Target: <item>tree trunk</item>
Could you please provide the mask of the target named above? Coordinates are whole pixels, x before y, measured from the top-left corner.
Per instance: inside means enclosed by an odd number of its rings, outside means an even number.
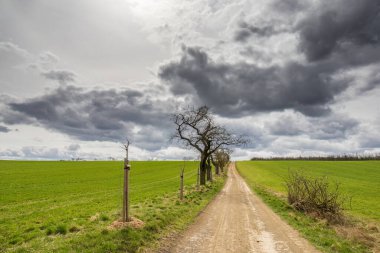
[[[201,158],[200,167],[200,185],[205,185],[206,183],[206,174],[207,168],[206,159],[202,154]]]
[[[208,164],[207,167],[207,181],[211,181],[211,168]]]
[[[207,181],[212,181],[212,168],[210,160],[208,158],[206,167],[207,169]]]
[[[205,185],[206,183],[206,168],[201,168],[200,173],[200,185]]]
[[[215,162],[212,156],[210,156],[212,164],[214,165],[215,169],[215,174],[218,175],[219,175],[219,170],[220,172],[219,167],[218,163]]]

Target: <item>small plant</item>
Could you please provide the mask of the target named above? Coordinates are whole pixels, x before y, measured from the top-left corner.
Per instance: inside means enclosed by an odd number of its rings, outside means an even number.
[[[76,226],[72,226],[71,228],[70,226],[69,232],[72,233],[79,232],[80,230],[81,229]]]
[[[347,197],[342,196],[339,190],[339,184],[337,183],[330,185],[327,177],[314,178],[306,176],[300,172],[290,170],[286,184],[288,195],[288,202],[297,210],[302,211],[327,220],[330,223],[344,223],[343,208],[344,204],[347,200]]]
[[[60,234],[65,235],[67,233],[67,229],[65,225],[58,225],[55,232],[56,234]]]
[[[48,236],[53,234],[54,232],[54,231],[50,226],[46,231],[46,235],[48,235]]]
[[[108,221],[110,219],[107,215],[103,214],[100,215],[100,220],[103,221]]]

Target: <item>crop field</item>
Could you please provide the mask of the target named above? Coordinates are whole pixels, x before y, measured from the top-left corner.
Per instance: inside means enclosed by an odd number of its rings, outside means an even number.
[[[127,229],[114,231],[106,228],[120,216],[122,204],[123,164],[117,161],[107,162],[96,161],[92,162],[74,162],[0,161],[0,252],[126,252],[132,252],[149,242],[155,240],[167,225],[179,228],[191,219],[221,187],[221,182],[205,188],[206,194],[200,194],[191,191],[184,202],[178,202],[179,172],[185,162],[132,162],[130,176],[130,191],[131,215],[140,219],[146,223],[143,229]],[[186,162],[185,175],[185,190],[189,190],[191,185],[195,184],[198,164],[194,162]]]
[[[306,175],[315,176],[327,176],[331,181],[340,183],[341,192],[346,195],[352,197],[351,208],[347,209],[347,213],[356,217],[380,223],[380,161],[247,161],[238,163],[239,172],[249,181],[257,185],[279,193],[286,193],[284,179],[287,178],[289,169],[294,170],[302,170]]]

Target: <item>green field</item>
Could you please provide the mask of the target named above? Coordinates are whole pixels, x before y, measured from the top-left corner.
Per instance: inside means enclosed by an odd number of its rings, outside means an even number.
[[[352,209],[347,209],[347,213],[357,217],[376,221],[380,223],[380,161],[248,161],[238,163],[239,172],[246,178],[254,183],[274,191],[281,193],[286,193],[284,179],[287,178],[289,169],[294,170],[301,170],[311,176],[327,176],[333,182],[339,182],[342,193],[352,197]]]
[[[221,182],[215,186],[204,189],[205,193],[192,192],[188,194],[186,201],[182,202],[177,201],[179,182],[179,171],[184,162],[131,162],[130,182],[131,214],[146,223],[144,229],[127,229],[119,231],[110,231],[106,229],[108,225],[118,218],[121,210],[122,200],[123,166],[121,162],[48,162],[26,161],[0,161],[0,252],[119,252],[132,252],[158,238],[160,233],[169,225],[175,228],[181,227],[195,215],[221,187]],[[197,162],[186,162],[185,177],[185,184],[188,189],[196,182]]]

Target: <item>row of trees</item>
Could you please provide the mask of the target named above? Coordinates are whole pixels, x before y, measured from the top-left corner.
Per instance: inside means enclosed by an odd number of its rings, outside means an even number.
[[[337,155],[315,156],[294,156],[274,157],[270,157],[266,158],[262,157],[254,157],[250,159],[252,160],[308,160],[313,161],[311,160],[318,161],[345,161],[376,160],[380,160],[380,154],[341,154]]]
[[[173,139],[177,140],[186,146],[200,153],[200,184],[204,185],[207,180],[212,180],[211,164],[215,165],[216,174],[219,174],[230,160],[230,146],[245,144],[247,141],[241,136],[237,136],[232,134],[223,127],[216,123],[208,107],[206,105],[198,108],[189,108],[176,114],[172,115],[172,120],[176,126],[176,130]]]

